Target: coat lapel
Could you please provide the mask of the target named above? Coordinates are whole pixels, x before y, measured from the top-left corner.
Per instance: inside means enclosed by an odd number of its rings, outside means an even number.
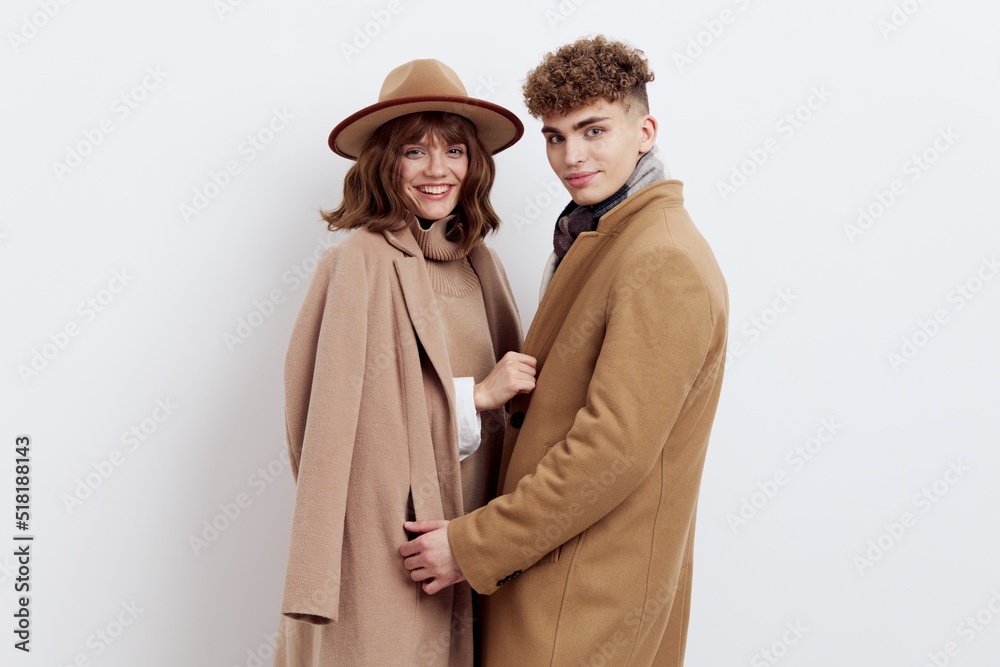
[[[385,232],[386,237],[392,245],[403,251],[403,255],[395,258],[394,263],[408,317],[417,340],[425,355],[431,369],[423,374],[423,400],[417,408],[430,431],[433,460],[424,457],[429,453],[411,441],[411,465],[414,469],[413,501],[418,518],[452,518],[462,514],[462,493],[457,448],[457,429],[454,416],[454,387],[445,337],[436,300],[419,247],[408,228],[397,232]],[[440,405],[446,414],[426,414],[426,405]],[[426,482],[438,489],[427,494]],[[441,497],[440,511],[436,502],[434,497]],[[415,445],[419,451],[412,451]]]
[[[634,212],[648,206],[652,200],[661,200],[663,205],[683,206],[682,182],[677,180],[667,180],[652,184],[634,193],[600,219],[597,230],[593,232],[584,232],[577,237],[555,272],[541,301],[525,340],[524,353],[537,357],[539,374],[544,359],[553,345],[557,334],[576,296],[592,272],[593,268],[610,243],[630,220]]]
[[[582,287],[591,274],[594,266],[617,234],[596,231],[582,233],[575,240],[553,276],[544,295],[524,341],[523,352],[536,358],[536,379],[541,376],[546,358],[567,315]],[[502,455],[498,491],[502,492],[514,445],[519,433],[519,429],[507,429]],[[510,413],[525,413],[530,405],[531,393],[514,396],[510,403]]]
[[[410,320],[420,343],[425,351],[442,383],[447,387],[452,386],[452,375],[448,358],[446,339],[440,320],[440,315],[421,252],[409,228],[394,232],[383,232],[390,244],[403,251],[405,256],[395,258],[394,262]],[[449,401],[452,401],[453,387],[449,392]]]
[[[491,250],[481,243],[469,253],[469,260],[480,281],[486,313],[494,351],[494,357],[497,361],[509,350],[519,350],[521,346],[521,337],[520,320],[516,306],[512,299],[507,281]]]
[[[452,384],[452,377],[444,332],[440,322],[440,313],[421,257],[401,257],[394,261],[410,320],[417,337],[431,362],[441,382],[446,385]]]
[[[556,336],[583,285],[592,273],[592,268],[617,234],[596,231],[582,233],[575,239],[569,251],[560,263],[541,301],[524,343],[524,353],[536,357],[540,373],[545,360],[555,341]]]

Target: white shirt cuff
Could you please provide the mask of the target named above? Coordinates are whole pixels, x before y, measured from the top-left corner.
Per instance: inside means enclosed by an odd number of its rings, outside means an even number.
[[[456,404],[456,419],[458,432],[459,450],[459,461],[463,460],[473,453],[481,446],[481,417],[475,408],[474,397],[474,389],[475,383],[473,377],[453,378],[455,390]]]

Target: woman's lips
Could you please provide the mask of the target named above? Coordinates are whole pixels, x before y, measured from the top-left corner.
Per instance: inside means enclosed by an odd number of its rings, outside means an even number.
[[[595,176],[596,176],[598,172],[578,172],[566,176],[565,179],[571,187],[578,188],[583,186],[588,182]]]
[[[454,186],[446,184],[428,184],[426,185],[415,186],[415,189],[423,196],[432,199],[446,198]]]

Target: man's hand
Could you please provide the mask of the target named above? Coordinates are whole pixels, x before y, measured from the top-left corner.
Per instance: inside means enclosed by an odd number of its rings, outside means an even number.
[[[421,583],[425,593],[432,595],[449,586],[466,580],[458,566],[449,543],[447,529],[449,521],[443,520],[404,522],[404,528],[411,533],[423,534],[400,547],[400,553],[404,558],[404,565],[410,572],[411,579]]]

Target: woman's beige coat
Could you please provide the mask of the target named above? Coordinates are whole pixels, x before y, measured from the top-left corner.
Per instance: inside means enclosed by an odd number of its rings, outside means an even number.
[[[438,665],[464,667],[473,664],[471,589],[465,584],[429,597],[409,577],[397,549],[409,539],[402,526],[406,519],[451,519],[462,514],[462,475],[495,488],[504,418],[503,409],[483,414],[483,447],[459,465],[452,379],[445,339],[423,257],[410,230],[394,232],[355,231],[323,254],[296,322],[286,359],[285,384],[288,447],[297,487],[275,667]],[[480,280],[496,358],[520,346],[519,320],[503,269],[492,251],[480,244],[468,256]]]
[[[694,524],[701,473],[720,391],[726,350],[728,301],[726,284],[710,248],[685,212],[680,181],[667,181],[641,189],[601,218],[597,230],[579,235],[555,273],[524,342],[524,353],[537,357],[538,379],[533,393],[513,398],[500,479],[502,494],[489,505],[451,522],[448,533],[459,566],[475,590],[489,595],[484,629],[483,664],[488,667],[607,665],[616,667],[681,666],[689,611]]]

